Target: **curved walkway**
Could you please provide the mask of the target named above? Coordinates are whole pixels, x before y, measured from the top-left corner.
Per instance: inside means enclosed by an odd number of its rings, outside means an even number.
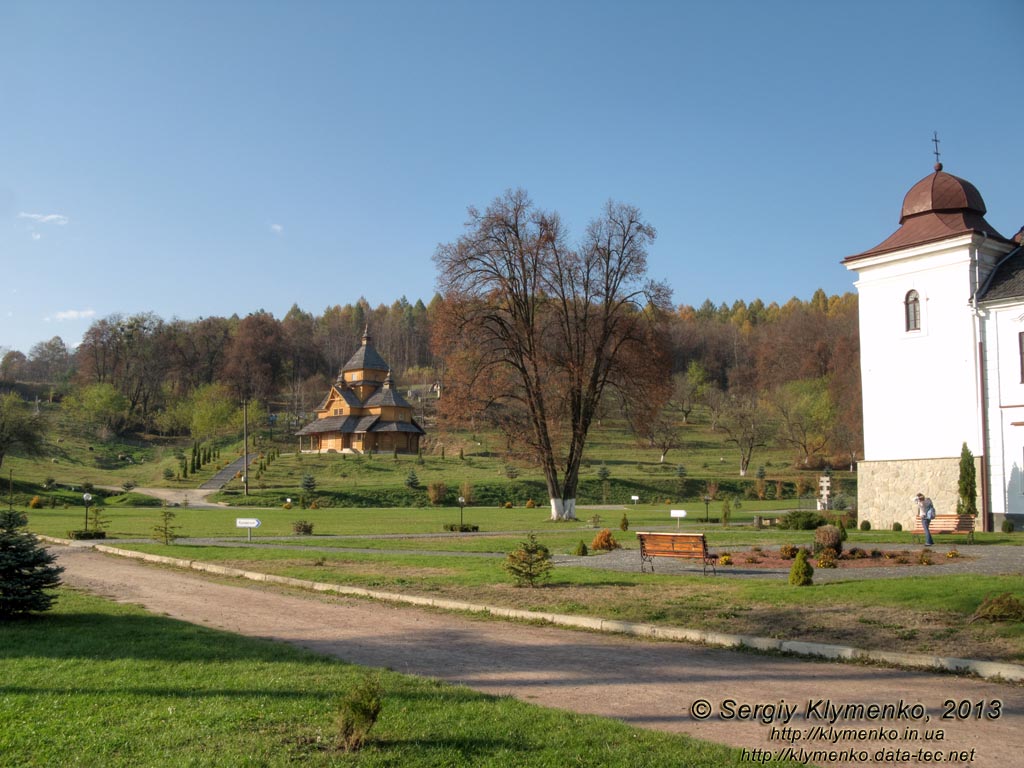
[[[848,750],[844,759],[810,757],[811,762],[833,766],[860,764],[919,764],[918,749],[942,750],[945,764],[1000,768],[1016,763],[1024,746],[1024,688],[946,675],[752,655],[676,643],[663,643],[534,625],[519,625],[511,632],[507,624],[364,600],[308,594],[285,594],[265,588],[221,583],[187,573],[106,556],[86,548],[56,547],[67,584],[179,619],[242,634],[288,642],[354,663],[432,677],[499,695],[507,695],[546,706],[616,718],[642,727],[687,734],[747,749],[798,750]],[[995,718],[942,720],[942,714],[959,701],[983,702],[999,711]],[[908,750],[905,760],[870,757],[881,750]],[[855,730],[849,741],[835,742],[838,729]],[[863,705],[883,706],[881,714],[869,715]]]

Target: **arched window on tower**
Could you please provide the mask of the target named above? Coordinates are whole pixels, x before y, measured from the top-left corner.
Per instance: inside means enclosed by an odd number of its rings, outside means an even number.
[[[919,331],[921,327],[920,318],[920,301],[919,296],[916,290],[911,290],[906,294],[905,301],[905,315],[906,331]]]

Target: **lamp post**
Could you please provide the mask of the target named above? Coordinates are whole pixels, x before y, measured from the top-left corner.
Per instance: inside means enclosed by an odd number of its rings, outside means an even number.
[[[93,497],[90,493],[84,493],[82,497],[85,509],[85,524],[82,530],[88,530],[88,511],[90,503]]]
[[[704,503],[706,508],[706,523],[709,523],[709,508],[711,497],[706,494],[703,498]]]
[[[463,525],[463,510],[465,503],[465,499],[463,496],[459,496],[458,501],[460,508],[460,532],[462,531]]]

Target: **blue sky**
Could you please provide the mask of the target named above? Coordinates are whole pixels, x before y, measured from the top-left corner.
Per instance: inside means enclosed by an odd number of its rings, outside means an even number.
[[[154,312],[166,319],[270,311],[280,318],[294,302],[314,313],[364,297],[372,304],[431,298],[435,290],[434,249],[461,234],[467,205],[483,206],[508,188],[523,187],[540,207],[559,211],[576,236],[609,198],[635,204],[659,232],[648,259],[651,276],[669,281],[677,304],[808,298],[820,286],[830,294],[854,290],[840,259],[875,245],[896,229],[903,196],[933,165],[932,131],[938,131],[945,170],[974,182],[987,201],[989,223],[1009,237],[1024,223],[1024,203],[1020,195],[1024,4],[1016,0],[901,2],[488,2],[225,2],[80,2],[0,0],[0,346],[23,350],[56,334],[74,346],[92,321],[116,313]]]

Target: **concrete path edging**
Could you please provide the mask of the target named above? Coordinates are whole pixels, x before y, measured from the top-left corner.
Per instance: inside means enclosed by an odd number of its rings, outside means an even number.
[[[672,627],[599,618],[514,609],[445,599],[416,596],[293,578],[232,568],[215,564],[132,551],[100,544],[39,535],[39,539],[58,545],[88,547],[107,554],[220,575],[317,591],[462,612],[488,614],[496,617],[527,621],[539,621],[558,626],[670,641],[678,641],[727,648],[745,648],[821,659],[878,663],[897,667],[971,674],[983,679],[997,681],[1024,682],[1024,665],[921,654],[860,649],[848,646],[777,639]]]

